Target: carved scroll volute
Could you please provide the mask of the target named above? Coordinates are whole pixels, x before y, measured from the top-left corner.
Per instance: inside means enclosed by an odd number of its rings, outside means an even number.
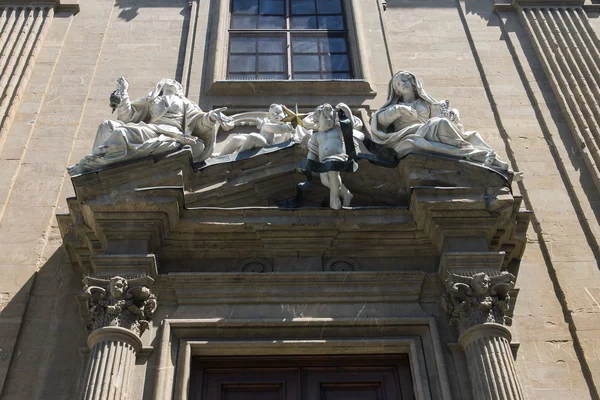
[[[513,321],[507,315],[510,305],[510,291],[514,286],[514,276],[507,271],[495,276],[489,276],[481,271],[470,276],[450,274],[446,280],[447,292],[443,294],[441,305],[450,317],[450,323],[458,328],[459,335],[474,326],[486,323],[495,323],[510,326]]]
[[[128,279],[118,276],[107,279],[100,279],[89,277],[84,278],[84,293],[81,299],[85,301],[85,306],[82,313],[86,323],[86,328],[91,331],[108,326],[126,328],[140,337],[148,327],[158,305],[156,297],[150,290],[154,281],[151,277],[144,277],[132,279]]]

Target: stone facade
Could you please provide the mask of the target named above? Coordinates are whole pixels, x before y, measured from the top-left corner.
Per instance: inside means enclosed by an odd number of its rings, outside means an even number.
[[[271,355],[409,354],[414,394],[419,399],[598,399],[600,390],[600,295],[597,155],[600,11],[594,2],[399,0],[343,0],[350,15],[354,63],[363,79],[352,83],[289,82],[285,85],[225,81],[228,1],[151,0],[19,1],[0,1],[0,94],[0,399],[128,398],[133,399],[188,398],[191,359],[198,356]],[[129,77],[131,98],[141,97],[164,76],[182,81],[188,98],[207,111],[227,106],[226,115],[268,109],[271,104],[297,105],[303,113],[325,103],[344,103],[368,125],[369,117],[385,103],[390,78],[399,70],[415,72],[435,98],[451,99],[465,127],[479,131],[487,143],[525,179],[511,183],[507,175],[454,159],[412,154],[390,169],[359,159],[357,173],[342,172],[342,180],[354,196],[352,209],[330,210],[329,191],[316,180],[302,196],[308,207],[293,207],[298,184],[306,178],[295,170],[307,153],[297,145],[235,161],[198,166],[185,151],[155,160],[147,158],[71,178],[65,169],[90,153],[98,125],[110,116],[108,97],[118,76]],[[217,152],[230,133],[218,132]]]

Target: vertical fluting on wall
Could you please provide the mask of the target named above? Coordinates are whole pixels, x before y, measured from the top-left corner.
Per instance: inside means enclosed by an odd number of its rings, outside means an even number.
[[[598,104],[600,97],[600,73],[597,66],[600,62],[599,42],[590,25],[584,10],[580,7],[525,7],[521,9],[522,19],[565,119],[576,142],[580,148],[582,157],[597,187],[600,191],[600,108]]]
[[[35,60],[48,27],[54,11],[52,7],[38,7],[6,6],[0,8],[0,143],[4,138],[17,109],[19,103],[32,71]]]

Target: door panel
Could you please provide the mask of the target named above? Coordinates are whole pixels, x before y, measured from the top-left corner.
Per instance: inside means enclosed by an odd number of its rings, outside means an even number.
[[[408,358],[404,355],[385,356],[275,357],[226,357],[196,358],[192,362],[190,400],[413,400],[412,382]]]

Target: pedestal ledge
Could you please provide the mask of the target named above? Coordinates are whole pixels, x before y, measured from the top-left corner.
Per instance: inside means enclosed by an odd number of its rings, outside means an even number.
[[[459,345],[465,350],[472,342],[484,337],[501,337],[506,339],[510,343],[512,335],[507,326],[496,323],[486,323],[480,324],[471,327],[461,334],[458,340]]]
[[[135,352],[138,353],[143,347],[141,339],[133,332],[125,328],[109,326],[94,330],[88,337],[87,342],[89,348],[91,349],[98,343],[104,341],[125,342],[132,346]]]

